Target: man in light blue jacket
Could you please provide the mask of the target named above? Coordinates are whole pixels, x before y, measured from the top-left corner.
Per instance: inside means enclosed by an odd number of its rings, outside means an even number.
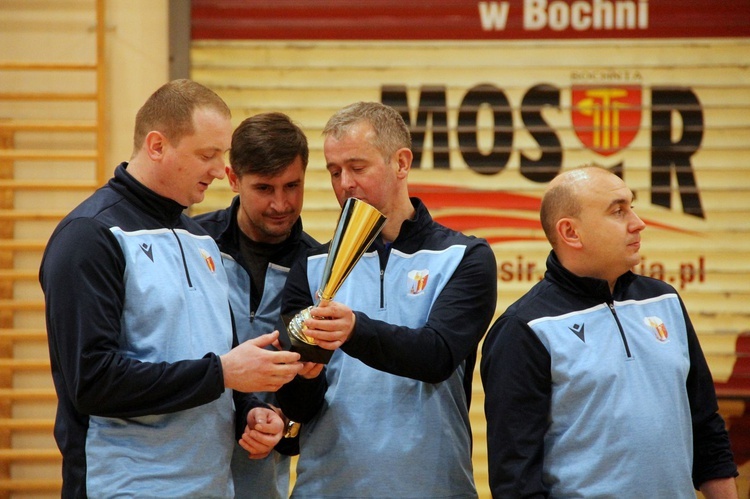
[[[563,172],[550,183],[542,201],[540,219],[552,247],[543,279],[504,312],[489,331],[482,350],[481,373],[485,391],[489,477],[493,498],[643,497],[673,499],[694,499],[696,488],[708,499],[733,499],[738,496],[734,478],[737,474],[724,421],[719,414],[711,374],[684,305],[674,288],[666,282],[632,273],[631,269],[640,263],[641,232],[646,226],[633,209],[633,194],[620,177],[603,168],[590,166]]]
[[[231,133],[230,109],[214,92],[188,79],[166,83],[149,98],[136,116],[133,157],[116,168],[113,178],[64,218],[52,234],[43,257],[39,278],[44,292],[52,375],[59,401],[54,433],[63,457],[63,497],[234,497],[229,465],[235,443],[242,436],[245,452],[259,458],[268,454],[283,434],[283,421],[270,407],[242,392],[274,391],[301,371],[298,354],[265,350],[277,339],[277,332],[237,345],[230,310],[227,279],[217,245],[183,210],[201,200],[214,179],[224,178],[224,153],[229,148]]]

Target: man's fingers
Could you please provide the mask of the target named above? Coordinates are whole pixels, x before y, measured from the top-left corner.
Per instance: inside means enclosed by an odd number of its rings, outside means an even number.
[[[257,346],[263,348],[273,344],[273,342],[278,340],[279,333],[277,329],[276,331],[259,336],[248,341]]]

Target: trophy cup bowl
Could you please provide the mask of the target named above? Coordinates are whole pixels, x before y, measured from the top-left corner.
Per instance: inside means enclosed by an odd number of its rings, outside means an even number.
[[[380,232],[386,220],[385,216],[369,204],[356,198],[348,198],[343,206],[330,245],[321,280],[316,297],[316,305],[324,300],[332,301],[336,293],[361,257]],[[324,349],[317,345],[314,339],[306,335],[305,320],[312,317],[310,312],[314,305],[299,312],[290,319],[286,316],[282,317],[291,345],[290,350],[300,353],[303,361],[327,363],[334,351]]]

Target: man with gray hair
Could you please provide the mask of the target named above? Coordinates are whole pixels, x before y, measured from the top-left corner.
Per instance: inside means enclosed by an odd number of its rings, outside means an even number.
[[[320,347],[334,351],[328,364],[300,375],[277,395],[285,414],[303,423],[294,497],[429,498],[476,498],[477,494],[473,478],[469,408],[477,349],[496,308],[496,263],[492,249],[484,239],[467,236],[436,223],[421,200],[409,196],[407,181],[413,158],[409,129],[397,110],[376,102],[359,102],[336,112],[324,128],[324,152],[333,190],[340,205],[355,197],[377,208],[387,219],[381,232],[337,292],[334,301],[322,301],[310,311],[313,318],[307,320],[305,334],[315,339]],[[315,292],[321,278],[328,246],[297,262],[290,272],[282,303],[282,315],[292,314],[317,302]]]

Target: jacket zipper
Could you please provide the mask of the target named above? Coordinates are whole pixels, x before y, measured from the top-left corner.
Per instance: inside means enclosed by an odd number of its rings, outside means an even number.
[[[613,303],[608,303],[609,308],[616,322],[624,345],[628,359],[633,357],[629,348],[628,341],[618,316],[615,310]]]
[[[378,246],[377,250],[380,268],[380,309],[384,309],[384,275],[391,249],[391,243],[387,243],[382,245]]]
[[[251,275],[249,271],[245,269],[244,265],[240,266],[247,272],[249,285],[248,300],[248,306],[250,314],[249,317],[249,322],[252,324],[254,321],[257,307],[257,303],[255,308],[252,306],[254,305],[253,300],[253,284]]]
[[[170,228],[177,241],[180,251],[187,281],[189,288],[193,288],[185,256],[183,247],[179,238],[174,228]]]
[[[381,268],[380,271],[380,309],[384,308],[384,270],[386,269]]]

